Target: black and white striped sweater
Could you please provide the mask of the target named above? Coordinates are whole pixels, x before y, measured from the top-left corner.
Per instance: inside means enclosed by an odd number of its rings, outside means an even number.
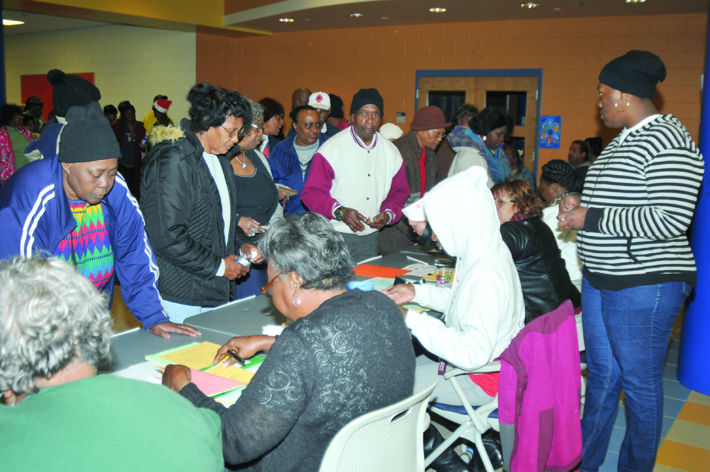
[[[590,168],[585,180],[581,205],[588,207],[584,228],[577,233],[579,255],[584,265],[584,275],[595,288],[616,290],[636,286],[671,281],[685,281],[694,285],[696,278],[695,262],[686,234],[694,213],[704,170],[703,158],[683,124],[672,115],[659,115],[637,129],[632,130],[622,141],[621,134],[608,145]]]

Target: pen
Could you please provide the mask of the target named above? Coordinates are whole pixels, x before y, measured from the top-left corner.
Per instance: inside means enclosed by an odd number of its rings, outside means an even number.
[[[243,365],[247,364],[246,363],[246,361],[235,353],[234,351],[230,350],[228,350],[227,353]]]

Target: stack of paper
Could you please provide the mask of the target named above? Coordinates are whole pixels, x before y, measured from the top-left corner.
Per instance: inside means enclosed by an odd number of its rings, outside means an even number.
[[[190,344],[151,355],[146,355],[146,360],[160,366],[165,366],[171,364],[183,364],[191,369],[192,382],[205,394],[218,399],[237,390],[243,389],[249,382],[264,359],[261,355],[249,358],[244,366],[232,365],[225,368],[223,364],[211,365],[220,345],[209,342],[195,342]],[[224,403],[233,403],[238,396],[230,395],[230,401]]]

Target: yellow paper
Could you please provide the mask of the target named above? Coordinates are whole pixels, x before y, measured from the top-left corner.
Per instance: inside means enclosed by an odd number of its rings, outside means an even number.
[[[169,353],[160,356],[161,359],[173,364],[181,364],[199,370],[211,365],[217,352],[221,346],[217,344],[209,342],[201,342],[201,343],[182,349]]]
[[[254,372],[249,371],[241,368],[236,367],[232,365],[228,367],[223,367],[222,363],[205,370],[205,372],[220,376],[221,377],[234,380],[248,384],[254,375]]]

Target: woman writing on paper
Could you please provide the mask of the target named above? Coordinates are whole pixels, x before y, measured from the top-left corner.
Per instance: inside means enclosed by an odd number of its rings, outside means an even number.
[[[345,284],[352,276],[352,262],[343,239],[324,218],[314,213],[308,213],[294,219],[276,221],[264,236],[261,246],[268,258],[268,282],[263,288],[264,293],[270,292],[277,309],[292,322],[278,337],[257,336],[233,338],[218,351],[215,360],[220,361],[230,349],[242,357],[249,357],[259,350],[269,350],[268,356],[237,402],[228,409],[202,394],[190,380],[190,370],[183,366],[167,366],[162,382],[199,406],[207,407],[219,413],[222,419],[224,457],[228,464],[248,464],[246,471],[317,471],[329,440],[349,421],[363,414],[396,402],[411,395],[414,375],[414,356],[409,333],[395,304],[380,292],[345,291]]]

